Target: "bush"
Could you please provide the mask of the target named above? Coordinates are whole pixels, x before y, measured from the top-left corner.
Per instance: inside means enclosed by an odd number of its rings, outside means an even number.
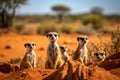
[[[112,43],[111,47],[112,47],[111,51],[112,53],[116,53],[120,52],[120,26],[118,26],[116,31],[113,32],[112,35],[111,39]]]
[[[102,39],[102,34],[100,34],[97,36],[100,42],[99,43],[95,45],[93,42],[89,42],[89,47],[88,45],[89,52],[91,55],[93,51],[94,52],[98,50],[102,50],[106,52],[106,56],[108,56],[112,54],[119,53],[120,51],[120,27],[119,25],[118,29],[111,34],[111,41],[107,41],[106,44]]]
[[[74,26],[68,24],[64,24],[62,25],[61,26],[61,32],[69,34],[72,33],[76,32],[75,31],[74,27],[73,29]]]
[[[22,24],[17,24],[16,26],[15,24],[15,29],[17,32],[18,33],[19,33],[26,27]]]
[[[56,32],[60,32],[60,30],[58,26],[56,24],[52,23],[46,23],[42,24],[39,28],[38,26],[37,33],[38,34],[45,34],[51,31]]]
[[[90,26],[84,26],[82,27],[81,27],[75,31],[78,33],[81,34],[92,35],[93,35],[97,32]]]
[[[85,25],[92,24],[94,29],[98,30],[99,29],[103,27],[103,21],[104,21],[102,16],[93,14],[92,14],[90,15],[89,15],[85,17],[82,19],[82,23]]]
[[[41,25],[37,30],[37,34],[45,34],[51,31],[61,33],[61,32],[66,33],[74,33],[76,31],[74,25],[72,24],[66,23],[68,24],[64,23],[59,24],[52,22],[44,22],[46,23],[41,23]]]

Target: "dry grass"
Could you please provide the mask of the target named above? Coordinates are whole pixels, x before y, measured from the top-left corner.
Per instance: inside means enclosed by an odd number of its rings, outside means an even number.
[[[95,52],[99,50],[102,50],[106,52],[106,56],[108,56],[112,54],[114,54],[120,52],[120,26],[118,26],[116,30],[111,34],[111,40],[106,42],[102,39],[102,33],[101,33],[96,37],[99,39],[99,43],[95,44],[92,42],[90,42],[88,46],[89,50],[89,54],[90,52],[89,56],[89,60],[92,61],[91,59],[93,58],[94,51]],[[106,36],[106,38],[107,38],[107,37]]]

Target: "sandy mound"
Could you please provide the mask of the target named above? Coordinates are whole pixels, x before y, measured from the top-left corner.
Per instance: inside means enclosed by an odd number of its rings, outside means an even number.
[[[23,70],[19,70],[19,67],[17,65],[13,65],[8,63],[0,63],[0,80],[120,80],[120,79],[119,77],[116,77],[120,75],[120,73],[117,71],[119,70],[120,72],[120,69],[119,68],[113,69],[109,71],[107,71],[104,69],[97,66],[92,65],[87,67],[87,66],[82,65],[80,62],[76,61],[69,61],[65,63],[61,68],[57,70],[49,69],[32,68],[31,68]],[[114,62],[110,64],[115,65],[113,64],[117,62],[115,62]],[[108,61],[110,60],[106,60]],[[109,63],[111,62],[107,62]],[[106,64],[105,66],[107,66]]]
[[[8,74],[0,73],[0,80],[43,80],[43,78],[44,78],[50,74],[51,74],[55,71],[54,70],[50,70],[35,68],[32,68],[28,69],[21,71],[12,72]]]
[[[4,73],[8,73],[16,71],[20,70],[18,69],[20,68],[16,65],[14,65],[7,63],[5,63],[1,62],[0,65],[0,71]]]
[[[27,69],[23,70],[20,71],[19,67],[17,65],[13,65],[8,63],[0,63],[0,80],[41,80],[50,74],[52,74],[55,70],[46,69],[32,68]]]
[[[120,68],[118,68],[110,70],[111,73],[117,75],[120,79]]]
[[[100,67],[105,68],[103,69],[109,70],[117,68],[120,68],[120,53],[116,53],[116,54],[111,55],[105,59],[106,60],[102,62],[99,66]]]
[[[113,60],[108,60],[103,62],[98,66],[103,68],[105,68],[103,69],[109,70],[117,68],[120,68],[120,59],[115,59]]]
[[[58,70],[45,78],[42,80],[120,80],[118,77],[103,69],[95,66],[86,67],[78,62],[79,61],[70,61],[66,63],[65,63],[63,67]]]
[[[119,53],[113,54],[109,56],[104,60],[106,61],[107,60],[120,59],[120,51]]]

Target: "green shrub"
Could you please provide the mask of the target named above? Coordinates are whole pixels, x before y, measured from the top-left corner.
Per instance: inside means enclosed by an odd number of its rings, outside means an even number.
[[[15,29],[17,32],[18,33],[19,33],[26,27],[22,24],[17,24],[16,26],[15,24]]]
[[[94,35],[96,32],[92,27],[88,26],[84,26],[79,28],[76,30],[76,33],[89,35]]]
[[[56,32],[60,32],[60,30],[58,26],[56,24],[52,23],[45,23],[41,25],[37,30],[37,34],[45,34],[51,31]]]
[[[99,29],[103,27],[103,21],[104,21],[102,16],[93,14],[85,16],[82,20],[82,23],[85,25],[92,24],[94,29],[98,30]]]
[[[61,32],[69,34],[75,32],[74,27],[73,29],[74,26],[68,24],[64,24],[62,25],[61,26]]]
[[[102,50],[105,51],[107,56],[112,54],[119,53],[120,51],[120,25],[117,29],[117,30],[114,31],[111,35],[111,41],[107,41],[105,42],[102,38],[102,34],[100,34],[97,36],[99,40],[99,43],[97,44],[92,43],[94,42],[89,42],[88,49],[90,54],[92,54],[92,52],[94,52],[98,50]]]
[[[37,29],[37,33],[40,34],[45,34],[51,31],[58,32],[59,33],[63,32],[64,33],[74,33],[76,31],[74,25],[70,23],[62,23],[60,24],[53,22],[50,21],[48,22],[41,23],[40,27]]]
[[[116,31],[113,32],[112,35],[111,39],[112,43],[111,47],[112,47],[111,51],[112,53],[116,53],[120,52],[120,26],[118,26]]]

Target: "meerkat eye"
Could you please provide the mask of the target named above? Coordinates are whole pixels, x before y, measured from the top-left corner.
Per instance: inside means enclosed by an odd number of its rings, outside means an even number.
[[[31,46],[31,44],[27,44],[27,46]]]
[[[98,53],[95,53],[96,56],[98,56]]]
[[[52,34],[47,35],[50,37],[52,37]]]
[[[85,39],[83,38],[79,38],[83,41]]]
[[[32,46],[35,46],[35,44],[32,44]]]
[[[99,54],[102,56],[105,54],[103,53]]]
[[[57,34],[54,34],[55,37],[57,37]]]
[[[59,47],[62,49],[64,49],[64,47]]]
[[[79,41],[79,38],[77,38],[77,41]]]
[[[88,38],[85,39],[88,40]]]

